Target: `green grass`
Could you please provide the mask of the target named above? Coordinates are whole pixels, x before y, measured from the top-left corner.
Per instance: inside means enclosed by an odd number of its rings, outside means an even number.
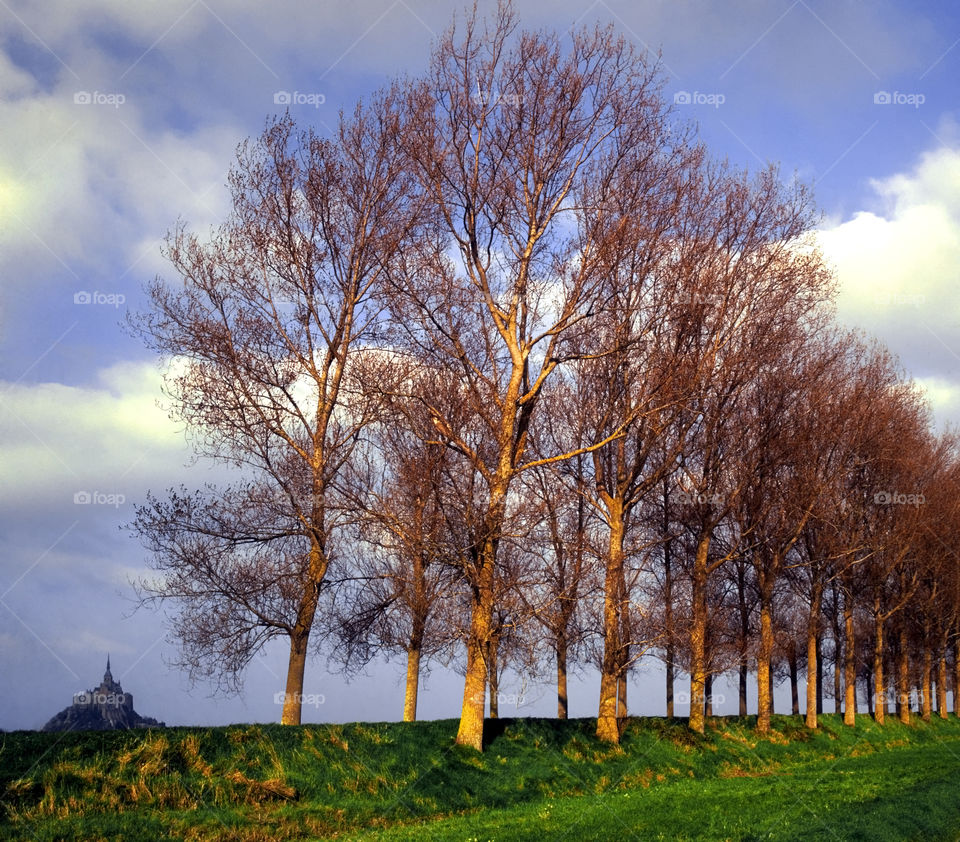
[[[0,839],[73,840],[200,840],[258,842],[279,839],[435,840],[614,839],[960,839],[960,719],[879,727],[863,716],[855,729],[845,728],[835,716],[824,716],[822,729],[812,735],[794,718],[776,717],[770,738],[758,739],[751,719],[712,719],[704,737],[691,734],[683,722],[654,718],[632,720],[620,747],[604,745],[593,738],[594,720],[502,720],[490,723],[484,754],[452,746],[456,721],[306,726],[244,726],[63,734],[24,732],[0,735]]]

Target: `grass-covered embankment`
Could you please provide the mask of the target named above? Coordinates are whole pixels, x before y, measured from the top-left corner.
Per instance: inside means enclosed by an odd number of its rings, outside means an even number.
[[[654,718],[633,720],[620,747],[605,746],[592,736],[594,721],[507,720],[491,723],[487,750],[481,755],[452,745],[456,721],[303,726],[244,726],[66,734],[22,732],[0,735],[0,790],[4,809],[0,839],[151,840],[400,839],[744,839],[759,838],[960,839],[960,721],[953,717],[907,728],[891,721],[881,729],[863,716],[855,729],[845,728],[835,716],[825,716],[820,733],[810,735],[795,718],[776,717],[772,736],[760,740],[752,730],[753,720],[713,719],[704,738],[691,734],[682,722]]]

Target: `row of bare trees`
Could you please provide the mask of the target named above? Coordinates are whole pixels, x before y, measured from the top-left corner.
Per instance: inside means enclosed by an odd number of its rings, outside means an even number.
[[[191,430],[198,453],[238,468],[236,484],[148,499],[132,522],[158,575],[142,584],[145,599],[169,602],[184,667],[234,687],[247,663],[272,637],[288,638],[290,654],[282,722],[299,724],[304,674],[312,639],[353,667],[380,653],[403,652],[408,660],[404,718],[415,718],[420,674],[433,657],[460,663],[465,677],[458,743],[481,749],[486,701],[496,716],[500,676],[507,667],[528,677],[555,668],[559,716],[567,715],[567,672],[589,662],[600,668],[599,736],[618,741],[626,714],[628,672],[648,653],[666,660],[669,714],[679,670],[690,675],[690,726],[702,732],[713,675],[738,668],[742,695],[754,664],[759,681],[759,728],[768,729],[774,676],[786,656],[793,678],[807,666],[807,722],[814,726],[824,641],[843,674],[847,715],[854,715],[861,630],[872,620],[874,699],[883,700],[891,663],[903,692],[920,662],[926,684],[956,635],[950,549],[939,541],[949,530],[957,465],[952,441],[932,439],[923,403],[885,351],[836,327],[828,311],[833,282],[809,234],[816,221],[807,191],[769,169],[752,176],[713,160],[664,102],[660,69],[607,29],[557,35],[519,32],[507,4],[487,22],[474,15],[440,40],[423,77],[397,82],[341,118],[332,137],[323,138],[283,117],[241,148],[231,175],[233,214],[205,240],[179,225],[167,242],[180,285],[156,281],[132,328],[171,363],[166,382],[172,412]]]

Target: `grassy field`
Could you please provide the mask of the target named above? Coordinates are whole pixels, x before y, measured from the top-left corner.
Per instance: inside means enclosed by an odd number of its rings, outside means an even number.
[[[810,735],[795,718],[776,717],[771,737],[761,740],[752,732],[753,719],[711,719],[706,736],[693,736],[682,722],[655,718],[632,720],[621,747],[608,747],[593,738],[594,720],[501,720],[490,723],[487,749],[482,755],[452,746],[456,721],[305,726],[247,726],[59,734],[20,732],[0,735],[1,839],[70,840],[202,840],[258,842],[291,839],[409,840],[688,839],[960,839],[960,720],[935,721],[906,728],[893,721],[881,729],[863,716],[855,729],[845,728],[835,716],[824,716],[822,731]]]

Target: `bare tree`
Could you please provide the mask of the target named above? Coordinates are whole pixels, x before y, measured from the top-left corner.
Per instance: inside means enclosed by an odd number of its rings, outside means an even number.
[[[584,496],[585,468],[583,454],[566,462],[547,465],[525,474],[523,488],[531,507],[530,516],[539,520],[538,527],[532,531],[526,549],[533,557],[537,571],[534,583],[522,596],[529,602],[532,616],[544,629],[555,659],[558,719],[566,719],[569,711],[568,674],[584,639],[586,627],[581,617],[592,585],[593,551],[589,541],[590,512]],[[561,423],[565,421],[552,413],[546,424]]]
[[[246,585],[235,578],[252,576],[267,599],[283,600],[283,615],[266,626],[289,637],[290,651],[282,723],[299,724],[305,663],[319,599],[330,565],[338,561],[337,532],[344,519],[338,500],[338,477],[371,413],[356,393],[348,394],[351,366],[361,346],[376,340],[380,309],[371,296],[391,261],[413,234],[415,214],[411,212],[409,180],[396,144],[398,125],[389,93],[340,121],[334,138],[327,141],[310,132],[298,133],[290,117],[272,121],[258,140],[242,144],[230,178],[233,206],[229,219],[204,242],[181,225],[168,237],[167,254],[182,282],[174,286],[158,280],[148,289],[151,308],[132,322],[148,345],[172,362],[165,379],[173,415],[187,424],[199,454],[241,468],[271,505],[252,518],[258,524],[277,511],[284,526],[279,539],[255,534],[236,517],[226,517],[229,526],[215,535],[221,547],[205,561],[215,569],[201,571],[178,548],[175,530],[182,526],[186,541],[196,536],[195,523],[209,520],[237,498],[212,496],[196,505],[214,507],[187,523],[177,518],[180,498],[171,498],[168,518],[141,518],[140,534],[161,534],[154,561],[168,577],[154,583],[153,596],[186,605],[186,616],[196,616],[208,599],[218,604],[222,621],[235,624],[243,648],[240,659],[220,658],[216,663],[231,669],[242,666],[263,638],[242,630],[266,623],[254,606],[242,600]],[[178,584],[195,574],[205,576],[214,593]],[[260,543],[256,562],[237,562],[253,539]],[[268,547],[282,540],[272,564]],[[186,636],[186,646],[203,645],[203,640]]]
[[[656,158],[664,132],[665,106],[658,95],[659,75],[608,30],[572,34],[566,47],[554,34],[514,34],[513,14],[503,4],[484,32],[475,15],[467,20],[462,39],[452,29],[438,44],[427,79],[410,87],[406,146],[413,173],[440,220],[436,237],[406,257],[407,271],[395,274],[394,316],[405,334],[401,344],[462,381],[466,400],[484,434],[474,442],[458,436],[441,408],[433,407],[437,437],[467,460],[484,482],[482,525],[464,572],[471,592],[471,616],[462,715],[456,742],[481,750],[487,667],[484,656],[492,633],[497,556],[514,480],[522,470],[572,455],[565,452],[528,460],[527,443],[545,384],[566,361],[583,355],[575,340],[607,305],[602,294],[617,254],[620,230],[634,210],[627,201],[632,177]]]
[[[441,444],[425,443],[403,425],[404,415],[385,410],[378,423],[369,430],[370,445],[362,459],[355,459],[352,501],[359,516],[358,561],[332,615],[334,630],[341,643],[340,655],[345,669],[351,670],[381,653],[403,652],[406,658],[404,721],[415,721],[421,672],[431,658],[448,653],[456,640],[460,625],[455,609],[461,586],[459,574],[464,537],[451,531],[457,522],[448,516],[456,501],[451,492],[449,451]],[[416,412],[416,407],[408,407],[407,417]],[[430,422],[421,416],[420,424]]]
[[[705,174],[700,197],[700,212],[691,222],[683,262],[701,296],[697,308],[682,315],[696,321],[690,351],[698,359],[697,376],[685,409],[691,420],[677,482],[689,503],[683,519],[696,547],[691,564],[692,599],[690,725],[693,730],[703,732],[708,579],[731,555],[711,556],[710,547],[716,531],[734,509],[751,471],[732,471],[730,461],[735,458],[743,465],[755,463],[762,450],[762,437],[746,435],[742,425],[750,385],[765,370],[777,368],[781,348],[794,346],[794,338],[829,291],[829,278],[816,252],[802,244],[811,221],[808,199],[801,187],[783,188],[772,169],[754,180],[714,167]]]

